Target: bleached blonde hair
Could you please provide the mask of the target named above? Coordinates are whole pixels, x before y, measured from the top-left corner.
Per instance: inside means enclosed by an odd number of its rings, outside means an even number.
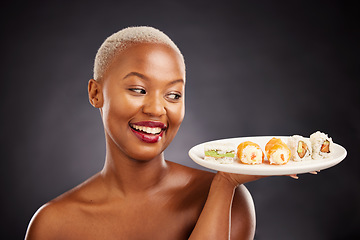
[[[153,43],[164,44],[172,48],[177,52],[178,52],[183,60],[184,61],[183,55],[181,53],[179,49],[176,45],[166,34],[159,30],[155,28],[147,26],[138,26],[132,27],[125,28],[113,34],[107,38],[99,48],[95,58],[93,73],[93,77],[95,80],[99,80],[103,77],[115,56],[120,52],[124,50],[133,44],[140,43]]]

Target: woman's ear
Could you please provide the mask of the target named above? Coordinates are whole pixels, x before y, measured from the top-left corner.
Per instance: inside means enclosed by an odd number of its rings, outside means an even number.
[[[89,101],[93,107],[94,106],[96,108],[101,108],[103,104],[102,86],[101,83],[93,79],[90,79],[88,85],[88,91]]]

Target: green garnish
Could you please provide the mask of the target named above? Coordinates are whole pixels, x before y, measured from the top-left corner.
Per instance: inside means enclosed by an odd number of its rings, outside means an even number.
[[[219,154],[217,150],[212,150],[210,151],[205,151],[205,156],[216,157],[214,158],[230,157],[235,157],[235,153],[232,151],[233,152],[220,153]]]

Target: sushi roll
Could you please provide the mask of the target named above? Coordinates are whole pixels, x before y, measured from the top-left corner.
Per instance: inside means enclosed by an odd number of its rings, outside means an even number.
[[[327,158],[331,156],[333,152],[333,142],[331,137],[328,137],[328,135],[319,131],[316,132],[310,135],[310,141],[312,145],[312,158],[316,160],[318,159],[322,159]]]
[[[265,153],[270,163],[270,164],[274,164],[279,165],[286,164],[289,160],[291,156],[291,152],[287,145],[286,145],[281,139],[273,137],[265,146]]]
[[[241,163],[248,164],[259,164],[263,163],[264,159],[264,154],[259,145],[253,142],[249,141],[245,141],[245,142],[240,143],[237,148],[237,155],[238,159]]]
[[[291,159],[291,160],[296,161],[310,160],[311,159],[312,149],[310,140],[299,135],[294,135],[288,139],[288,146],[290,149],[292,154]]]
[[[204,147],[205,155],[204,160],[215,161],[222,164],[227,163],[233,163],[235,155],[235,146],[231,144],[225,143],[220,143],[212,142],[214,143],[209,143],[204,145]]]

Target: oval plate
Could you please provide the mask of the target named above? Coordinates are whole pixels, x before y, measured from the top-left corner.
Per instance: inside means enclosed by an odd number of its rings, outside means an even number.
[[[277,175],[285,175],[306,173],[325,169],[329,168],[341,162],[346,157],[347,153],[346,149],[338,144],[334,143],[334,152],[329,158],[318,160],[309,160],[298,162],[290,160],[287,164],[281,165],[270,165],[265,156],[265,161],[263,164],[249,165],[236,162],[229,164],[222,164],[215,162],[204,160],[204,145],[211,142],[222,142],[234,144],[236,146],[242,142],[247,141],[251,141],[259,144],[264,153],[265,153],[264,149],[266,144],[273,136],[258,136],[256,137],[244,137],[224,139],[207,142],[196,145],[189,150],[189,155],[192,160],[203,167],[214,170],[233,173],[251,175],[262,175],[266,176]],[[287,143],[289,137],[283,136],[274,136],[281,139],[286,143]]]

